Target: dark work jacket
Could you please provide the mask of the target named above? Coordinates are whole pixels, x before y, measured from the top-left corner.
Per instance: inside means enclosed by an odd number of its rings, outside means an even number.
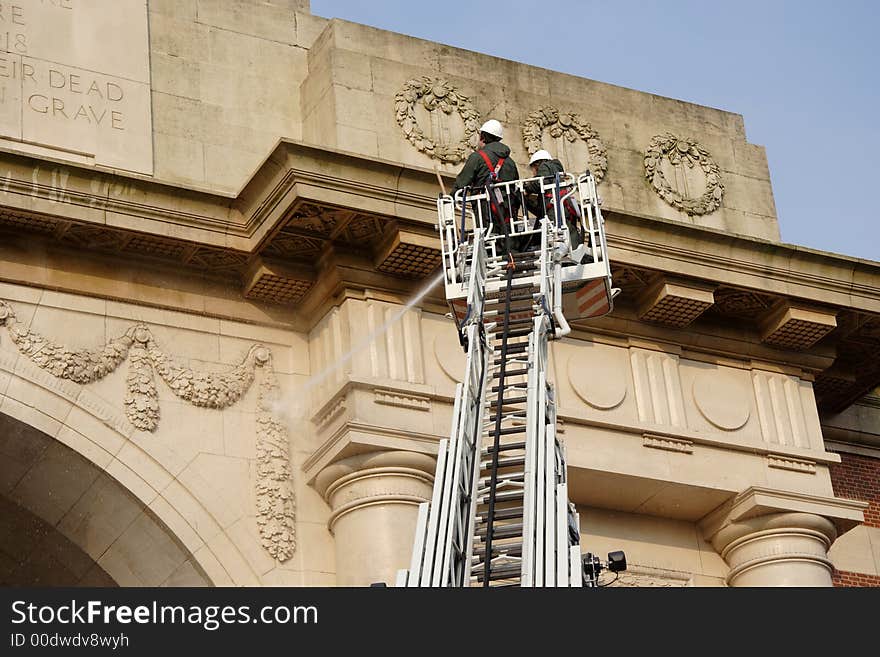
[[[536,177],[540,177],[544,178],[544,183],[548,184],[555,181],[555,174],[564,172],[563,166],[557,158],[550,160],[541,160],[538,164]],[[540,185],[538,181],[530,181],[523,186],[527,194],[540,194]]]
[[[490,179],[490,172],[479,152],[474,151],[468,158],[464,166],[456,179],[451,192],[454,196],[456,191],[465,187],[482,188]],[[485,146],[484,150],[494,167],[500,158],[506,158],[498,174],[498,181],[503,182],[517,180],[519,176],[516,164],[510,157],[510,148],[501,142],[491,142]]]

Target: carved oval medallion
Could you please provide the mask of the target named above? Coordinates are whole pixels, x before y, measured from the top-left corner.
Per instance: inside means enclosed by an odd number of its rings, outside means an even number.
[[[461,382],[464,363],[461,346],[453,331],[446,330],[435,336],[433,344],[434,353],[438,363],[443,372],[454,382]]]
[[[671,133],[654,136],[645,153],[644,165],[646,178],[658,195],[670,205],[684,212],[689,216],[709,214],[721,206],[724,190],[719,167],[707,150],[693,138],[682,139]],[[705,191],[698,197],[691,196],[688,187],[688,171],[698,170],[705,176]],[[664,163],[669,163],[675,172],[675,179],[672,183],[664,173],[663,168]]]
[[[701,373],[696,376],[693,383],[693,398],[698,409],[705,419],[718,428],[728,431],[734,431],[745,425],[750,415],[749,393],[746,387],[734,377],[727,373],[719,371],[710,373]]]
[[[579,348],[580,353],[568,360],[567,370],[569,381],[576,394],[590,406],[599,410],[611,410],[620,405],[626,396],[627,386],[625,373],[627,365],[615,353],[606,348],[595,347],[587,348]]]
[[[554,139],[561,139],[563,144],[567,142],[572,144],[580,140],[586,144],[588,155],[587,167],[592,173],[597,183],[603,179],[607,169],[607,151],[598,134],[581,116],[575,113],[564,113],[551,106],[544,106],[537,110],[529,113],[522,127],[523,143],[530,155],[541,149],[545,131]],[[569,163],[580,171],[582,163]],[[561,155],[556,153],[557,158]]]
[[[478,130],[480,117],[470,98],[462,94],[447,80],[424,76],[408,80],[395,96],[396,118],[405,136],[416,149],[437,160],[453,164],[463,161],[472,150],[471,140]],[[455,143],[443,143],[435,136],[429,137],[418,123],[416,109],[419,103],[430,114],[440,113],[446,115],[456,112],[464,124],[464,136]]]

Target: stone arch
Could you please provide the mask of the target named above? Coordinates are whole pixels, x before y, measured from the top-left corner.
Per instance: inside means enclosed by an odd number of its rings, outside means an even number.
[[[130,571],[130,559],[122,556],[124,543],[119,544],[119,555],[111,552],[99,556],[110,569],[106,574],[122,585],[159,585],[163,583],[182,585],[255,585],[259,583],[257,575],[225,534],[223,526],[187,487],[176,480],[175,473],[144,448],[150,437],[139,440],[136,430],[125,418],[84,386],[57,378],[31,364],[26,358],[0,351],[0,420],[7,418],[38,433],[43,439],[45,454],[58,462],[94,475],[90,488],[81,492],[81,499],[87,492],[96,497],[102,494],[131,510],[132,505],[140,511],[126,528],[131,534],[124,538],[130,542],[134,533],[141,532],[142,540],[164,545],[170,561],[173,550],[163,539],[163,535],[187,557],[179,565],[184,570],[174,574],[176,579],[155,580],[163,573],[162,567],[139,575]],[[35,515],[52,525],[92,557],[98,548],[70,529],[71,519],[59,528],[61,519],[43,509],[37,501],[31,503]],[[0,472],[0,494],[7,495],[7,478],[15,479],[15,473]],[[212,482],[204,482],[210,489]]]
[[[0,548],[3,582],[15,585],[154,585],[204,586],[211,582],[189,551],[145,504],[113,477],[79,453],[43,432],[0,411],[0,513],[5,537]]]

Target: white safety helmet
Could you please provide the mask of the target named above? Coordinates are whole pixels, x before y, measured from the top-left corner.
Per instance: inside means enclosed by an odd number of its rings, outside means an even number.
[[[531,157],[529,163],[530,166],[540,161],[545,160],[553,160],[552,155],[548,151],[544,150],[537,150]]]
[[[500,140],[503,136],[503,132],[501,123],[497,120],[493,119],[488,119],[480,128],[480,132],[484,132],[491,135],[498,137]]]

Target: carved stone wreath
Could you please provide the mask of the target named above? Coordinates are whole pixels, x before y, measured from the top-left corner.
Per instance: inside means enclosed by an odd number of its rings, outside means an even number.
[[[480,117],[470,98],[462,94],[447,80],[424,76],[408,80],[395,96],[396,118],[404,134],[416,149],[437,160],[453,164],[463,161],[473,148],[468,141],[478,131]],[[417,122],[415,108],[420,101],[428,112],[440,111],[448,115],[457,112],[464,123],[465,135],[459,142],[452,144],[440,144],[427,136]]]
[[[523,143],[530,155],[542,148],[542,138],[544,131],[548,130],[551,137],[556,138],[563,138],[571,143],[581,139],[586,143],[588,149],[590,161],[590,169],[597,183],[603,179],[607,169],[607,150],[596,131],[576,113],[564,113],[551,106],[544,106],[537,110],[529,113],[522,127]]]
[[[644,165],[646,178],[660,197],[672,206],[684,212],[689,216],[710,214],[721,205],[724,190],[719,167],[707,150],[692,138],[682,139],[670,133],[653,137],[645,153]],[[683,164],[691,168],[699,166],[706,175],[706,191],[698,198],[689,198],[672,188],[663,173],[660,165],[664,158],[674,165]]]
[[[124,404],[127,418],[138,430],[153,432],[158,426],[160,411],[154,372],[158,375],[176,396],[196,406],[218,409],[228,408],[241,399],[253,382],[258,368],[263,371],[257,404],[256,429],[257,476],[256,490],[257,522],[264,548],[275,558],[283,562],[291,557],[295,549],[295,507],[287,428],[273,413],[279,393],[279,385],[273,369],[270,350],[262,345],[252,345],[239,365],[226,372],[200,372],[177,362],[160,349],[147,326],[140,324],[131,327],[121,336],[94,350],[72,350],[22,326],[8,302],[0,300],[0,326],[5,325],[12,341],[21,353],[39,367],[56,377],[85,385],[104,378],[129,358]]]

